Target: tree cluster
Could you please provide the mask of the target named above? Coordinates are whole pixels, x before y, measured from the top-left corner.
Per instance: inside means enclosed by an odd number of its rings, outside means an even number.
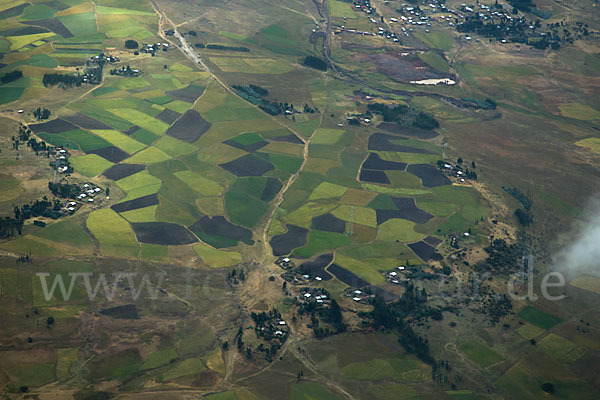
[[[19,219],[8,217],[0,218],[0,237],[1,239],[12,237],[18,234],[19,235],[21,234],[23,225],[23,221]]]
[[[322,71],[326,71],[328,66],[326,62],[320,58],[313,56],[308,55],[310,56],[306,56],[302,61],[302,64],[308,67]]]
[[[130,67],[130,65],[127,65],[127,66],[119,68],[114,68],[109,71],[110,75],[122,76],[129,77],[134,77],[140,75],[140,71],[139,70],[135,70]]]
[[[485,251],[488,255],[485,261],[481,262],[476,265],[476,269],[480,271],[496,271],[501,273],[508,274],[515,270],[518,264],[518,260],[522,253],[522,247],[518,242],[514,244],[509,244],[503,239],[494,239],[490,244],[490,245],[484,248]]]
[[[531,196],[522,192],[517,187],[510,188],[502,186],[502,188],[513,197],[519,201],[524,208],[517,208],[515,211],[515,216],[519,224],[524,227],[529,226],[533,221],[533,215],[531,211],[531,207],[533,202]]]
[[[125,43],[125,47],[128,49],[138,49],[139,47],[139,45],[137,41],[131,39],[127,39]]]
[[[83,82],[84,77],[79,74],[75,75],[54,73],[50,73],[48,74],[44,74],[42,82],[45,87],[51,86],[55,86],[61,84],[66,88],[70,88],[74,86],[80,87]]]
[[[525,12],[530,12],[532,8],[536,7],[535,2],[534,4],[532,0],[507,0],[508,3],[512,6],[518,10]]]
[[[38,121],[44,120],[48,119],[51,114],[50,110],[46,108],[42,108],[38,107],[33,113],[34,117],[36,117]]]
[[[372,303],[374,308],[370,315],[373,321],[373,325],[376,329],[383,328],[397,331],[399,343],[409,352],[415,355],[424,362],[433,366],[436,364],[434,359],[431,355],[427,338],[422,337],[415,332],[410,324],[402,320],[408,315],[416,309],[419,308],[419,304],[426,301],[426,295],[424,299],[420,291],[411,287],[399,301],[388,304],[380,296],[376,296]]]
[[[56,219],[60,217],[61,204],[59,200],[49,201],[45,195],[42,200],[36,200],[33,202],[20,207],[15,205],[14,210],[15,219],[23,221],[35,217],[46,217]]]
[[[382,115],[385,122],[395,122],[402,125],[414,127],[427,130],[432,130],[439,127],[439,123],[434,116],[428,113],[403,105],[387,106],[386,104],[376,103],[370,103],[367,107],[370,112]]]
[[[53,195],[58,197],[67,199],[68,198],[75,198],[81,192],[81,188],[78,184],[60,183],[48,182],[49,189]]]
[[[294,110],[293,104],[289,104],[286,102],[277,102],[268,100],[264,98],[268,94],[268,90],[256,85],[243,86],[241,85],[232,85],[238,95],[253,104],[258,106],[261,109],[271,115],[278,115],[283,113],[287,110]]]

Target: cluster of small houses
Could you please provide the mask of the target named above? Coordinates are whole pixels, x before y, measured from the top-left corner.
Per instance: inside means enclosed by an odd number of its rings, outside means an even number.
[[[103,54],[98,54],[100,55],[93,56],[86,60],[85,68],[84,69],[84,73],[82,76],[82,82],[96,84],[100,83],[102,80],[102,72],[104,64],[112,64],[119,61],[119,58],[115,56]]]
[[[305,304],[309,303],[313,303],[317,306],[324,306],[329,304],[329,295],[324,289],[311,287],[304,287],[300,289],[300,296],[299,301]]]
[[[255,329],[257,336],[264,338],[266,340],[270,340],[274,337],[280,340],[281,343],[284,343],[289,333],[289,328],[285,320],[278,318],[274,318],[276,319],[271,319],[264,322],[259,326]]]
[[[476,14],[485,21],[494,20],[503,21],[507,23],[528,24],[529,29],[533,31],[536,27],[528,22],[526,18],[520,16],[514,17],[507,12],[501,9],[497,11],[489,6],[481,4],[477,7],[472,5],[468,6],[465,4],[461,4],[461,10],[465,13],[472,13]],[[473,39],[468,35],[464,37],[467,41]],[[456,14],[460,19],[464,19],[463,14]],[[507,43],[507,39],[501,39],[500,43]],[[505,29],[510,32],[511,27],[507,26]],[[463,25],[463,22],[458,22],[457,26]],[[544,32],[539,35],[544,36]],[[449,23],[452,27],[453,23]]]
[[[126,66],[122,66],[119,68],[111,69],[110,74],[113,75],[131,77],[136,77],[142,74],[142,72],[138,69],[133,69],[128,65]]]
[[[347,288],[342,294],[346,297],[351,298],[354,302],[358,303],[367,304],[376,296],[373,294],[368,293],[363,290],[351,288]]]
[[[450,162],[444,162],[438,164],[441,172],[448,176],[456,178],[460,183],[464,183],[468,177],[463,167],[457,164],[454,164]]]
[[[399,266],[393,271],[387,272],[385,275],[386,281],[393,284],[400,284],[400,282],[410,280],[404,275],[407,271],[406,267],[404,266]]]
[[[282,274],[282,278],[286,281],[294,285],[304,285],[309,283],[312,281],[322,282],[322,277],[316,276],[312,276],[308,274],[303,274],[296,269],[295,268],[295,262],[288,257],[279,257],[274,263],[287,271]]]
[[[101,188],[91,183],[85,183],[83,186],[82,191],[76,198],[65,202],[63,206],[63,212],[72,214],[76,212],[83,204],[87,203],[91,204],[94,203],[96,195],[97,196],[104,191]]]
[[[386,18],[382,17],[376,18],[376,11],[371,5],[370,0],[354,0],[354,8],[358,11],[363,11],[373,24],[383,24],[385,19],[389,25],[396,24],[409,25],[400,27],[402,34],[408,37],[414,31],[413,26],[424,28],[426,32],[429,32],[429,27],[435,22],[452,27],[454,27],[463,23],[456,20],[464,20],[467,13],[479,13],[480,17],[486,20],[493,18],[499,18],[507,22],[511,22],[514,20],[519,23],[527,23],[526,19],[522,17],[513,17],[503,10],[495,11],[495,8],[486,5],[480,4],[476,6],[472,5],[461,4],[458,11],[447,8],[443,1],[434,0],[426,2],[426,7],[421,8],[419,5],[405,3],[395,10],[400,14],[398,18],[394,17]],[[337,26],[336,34],[344,32],[367,36],[382,36],[395,42],[400,42],[396,32],[388,31],[387,28],[379,26],[377,32],[363,31],[356,29],[348,29],[345,27],[346,19],[344,16],[344,25]],[[471,40],[471,37],[467,35],[464,40]],[[315,32],[321,28],[317,26],[312,32]],[[435,14],[444,14],[436,18]],[[501,42],[506,44],[506,40],[502,39]],[[385,1],[385,5],[389,5],[389,1]],[[533,24],[528,27],[534,29]]]
[[[77,200],[84,202],[93,203],[94,201],[95,196],[99,195],[103,190],[99,187],[93,184],[88,182],[83,185],[83,191],[77,196]]]
[[[148,44],[142,44],[139,51],[142,53],[155,54],[158,50],[167,51],[170,47],[171,46],[167,43],[162,43],[158,42],[160,43]]]
[[[91,62],[98,63],[102,62],[111,64],[120,61],[118,57],[110,55],[102,54],[91,57],[89,60]]]
[[[64,174],[69,173],[71,169],[68,158],[69,158],[69,154],[67,150],[61,147],[57,147],[54,152],[55,160],[55,168],[58,174]]]

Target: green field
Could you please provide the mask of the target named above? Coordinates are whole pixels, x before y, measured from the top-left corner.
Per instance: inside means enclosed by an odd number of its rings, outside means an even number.
[[[383,275],[367,264],[352,258],[337,253],[335,257],[335,263],[353,273],[362,279],[372,284],[376,284],[380,283],[384,281]]]
[[[92,249],[92,239],[83,228],[80,222],[73,219],[59,221],[46,227],[40,231],[35,233],[36,236],[49,240],[75,247],[83,250],[88,249],[88,250]]]
[[[491,365],[499,362],[503,360],[503,358],[501,355],[484,344],[474,340],[472,340],[460,344],[458,347],[467,357],[476,363],[483,367],[487,367]]]
[[[129,224],[116,213],[109,209],[100,209],[90,213],[86,222],[87,227],[98,241],[100,245],[100,249],[103,254],[120,257],[137,258],[139,251],[139,245]]]
[[[223,251],[214,249],[202,244],[197,244],[199,245],[194,246],[194,250],[202,260],[203,263],[211,268],[219,268],[228,267],[239,264],[242,260],[241,254],[235,252],[227,251]]]
[[[116,109],[112,108],[107,110],[117,116],[138,126],[156,134],[161,135],[167,130],[169,126],[165,123],[161,121],[155,119],[137,110],[131,109]]]
[[[389,241],[399,241],[405,243],[410,243],[418,241],[424,238],[425,235],[415,232],[414,229],[415,224],[410,221],[399,219],[392,219],[385,222],[379,226],[377,236],[378,240]]]
[[[536,308],[532,306],[528,305],[521,310],[518,314],[519,317],[532,324],[544,329],[549,329],[558,324],[562,321],[562,318],[556,316],[545,312]]]
[[[137,209],[123,212],[119,214],[128,221],[133,223],[142,222],[156,222],[156,216],[158,205],[154,205],[156,206],[151,206]]]
[[[350,244],[350,239],[343,234],[314,230],[310,232],[308,239],[308,243],[304,246],[293,251],[296,256],[303,258],[309,258],[321,251],[329,249],[333,249]]]
[[[327,0],[326,3],[328,9],[332,17],[336,17],[343,18],[341,17],[352,18],[356,18],[356,15],[352,9],[353,4],[345,2],[336,0]]]
[[[126,135],[116,131],[110,130],[93,130],[92,132],[105,140],[115,146],[121,149],[130,154],[132,154],[145,148],[145,145],[133,139]]]
[[[151,146],[133,155],[125,161],[128,163],[134,164],[138,163],[143,164],[148,164],[161,162],[172,158],[167,154],[161,150],[153,146]]]
[[[74,157],[70,158],[71,164],[76,172],[80,173],[85,176],[90,177],[96,176],[107,169],[113,165],[113,163],[95,154],[89,154],[87,155]]]

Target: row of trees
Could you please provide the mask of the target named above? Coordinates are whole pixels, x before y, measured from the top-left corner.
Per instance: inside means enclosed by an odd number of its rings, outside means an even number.
[[[289,104],[286,102],[277,102],[268,100],[264,98],[269,93],[267,89],[254,85],[245,86],[239,85],[233,85],[234,88],[239,96],[255,105],[256,105],[264,111],[271,115],[278,115],[283,113],[287,110],[294,110],[293,104]]]
[[[16,70],[3,74],[0,78],[0,82],[3,84],[9,83],[19,79],[23,76],[22,71],[18,70]]]
[[[56,219],[60,217],[61,204],[59,200],[49,201],[45,195],[42,200],[36,200],[33,202],[20,207],[15,205],[14,210],[15,219],[23,221],[35,217],[46,217]]]
[[[504,186],[501,188],[520,202],[523,208],[517,208],[515,211],[515,216],[519,224],[524,227],[528,226],[533,223],[533,215],[531,209],[533,201],[530,194],[526,194],[521,191],[516,187],[510,188]]]
[[[66,88],[70,88],[74,86],[79,87],[84,81],[84,77],[79,74],[75,75],[54,73],[49,73],[43,75],[43,83],[45,87],[51,86],[62,85]]]
[[[6,217],[0,219],[0,238],[7,238],[12,237],[18,234],[19,235],[21,234],[23,225],[23,221],[18,219],[6,216]]]
[[[224,45],[212,44],[196,43],[195,47],[203,49],[205,48],[215,50],[233,51],[236,52],[250,52],[250,49],[246,47],[242,46],[228,46]]]

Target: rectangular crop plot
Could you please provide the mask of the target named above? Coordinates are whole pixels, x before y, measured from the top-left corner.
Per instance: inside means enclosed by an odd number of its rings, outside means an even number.
[[[62,22],[55,18],[48,18],[46,19],[41,19],[29,21],[25,22],[29,25],[32,25],[48,29],[64,38],[69,38],[74,36],[66,27]]]
[[[153,133],[160,135],[164,133],[169,127],[169,125],[163,122],[149,116],[145,114],[140,111],[132,109],[108,109],[111,113]]]
[[[531,323],[544,329],[549,329],[561,322],[563,318],[545,312],[539,309],[532,306],[528,305],[521,310],[518,314],[519,317]]]
[[[311,144],[333,144],[337,142],[345,132],[344,130],[336,129],[330,129],[320,128],[315,131]]]
[[[58,118],[47,122],[29,125],[29,128],[35,133],[45,132],[48,133],[55,134],[67,131],[78,129],[78,127],[67,121],[60,118]]]
[[[115,146],[109,146],[98,149],[88,152],[90,153],[96,154],[114,163],[118,163],[126,159],[130,155],[119,148]]]
[[[178,224],[163,222],[141,222],[139,223],[132,223],[132,227],[138,240],[143,243],[163,245],[182,245],[194,243],[198,241],[194,235],[186,228]]]
[[[110,143],[128,153],[131,154],[141,150],[147,146],[135,140],[124,134],[117,131],[111,130],[94,130],[93,133],[99,136]]]
[[[184,88],[165,92],[167,96],[168,96],[175,100],[178,100],[190,103],[194,103],[198,97],[200,97],[204,92],[205,88],[201,86],[192,84]]]
[[[482,367],[486,367],[501,361],[504,359],[501,355],[484,344],[474,340],[462,343],[458,348],[469,358],[476,363],[482,366]]]
[[[83,13],[79,14],[68,15],[57,17],[63,25],[64,24],[71,33],[76,36],[86,36],[93,35],[97,33],[96,21],[94,13]]]
[[[71,164],[76,171],[88,177],[92,177],[99,174],[113,165],[113,163],[95,154],[88,154],[88,155],[76,157],[72,157],[70,160]]]
[[[157,119],[168,124],[172,124],[182,115],[174,111],[168,109],[164,109],[164,110],[157,114],[155,117]]]
[[[105,171],[103,175],[109,179],[116,181],[137,173],[145,169],[147,167],[142,164],[118,164]]]
[[[145,208],[159,204],[159,202],[157,194],[151,194],[133,200],[129,200],[124,202],[112,205],[111,208],[115,211],[120,213],[124,212],[138,209]]]
[[[210,128],[211,124],[207,121],[196,111],[192,110],[189,110],[180,118],[167,130],[166,134],[175,138],[181,140],[191,143],[196,141]]]
[[[81,129],[73,130],[61,133],[61,136],[69,140],[78,144],[82,151],[89,153],[102,148],[110,146],[111,144],[101,138]]]
[[[351,272],[355,275],[373,285],[378,284],[384,282],[384,276],[375,269],[369,265],[358,260],[337,253],[335,257],[335,264],[336,264]],[[331,268],[328,270],[331,271]]]
[[[76,125],[83,129],[88,129],[92,130],[97,129],[111,129],[111,127],[84,114],[78,112],[73,115],[69,116],[64,116],[63,119]]]

